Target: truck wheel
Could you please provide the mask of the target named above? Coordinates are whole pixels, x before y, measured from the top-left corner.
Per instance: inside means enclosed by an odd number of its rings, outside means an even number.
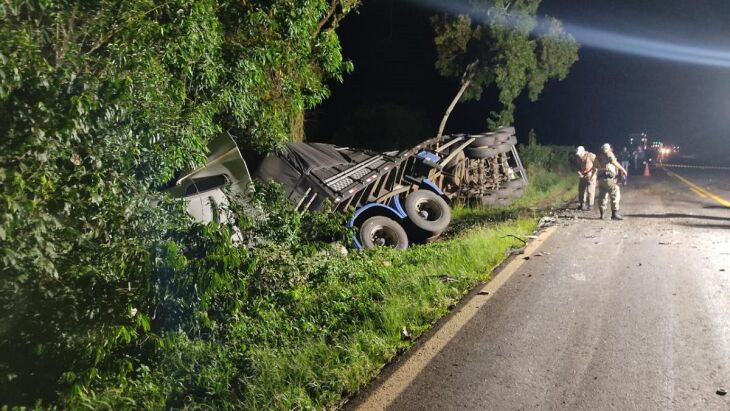
[[[501,127],[494,131],[496,133],[501,133],[511,135],[515,135],[516,131],[515,132],[515,128],[510,126],[511,127]]]
[[[415,226],[420,229],[428,232],[435,233],[445,230],[451,221],[451,212],[450,208],[444,199],[432,191],[426,190],[417,190],[406,197],[404,208],[409,221]]]
[[[398,250],[402,250],[408,248],[408,237],[404,228],[396,221],[386,217],[380,216],[375,216],[368,219],[360,226],[359,233],[360,242],[364,249],[373,249],[379,247],[387,247],[394,248]]]
[[[497,136],[488,134],[478,135],[472,136],[475,140],[468,146],[475,148],[483,147],[487,147],[495,145],[497,141]]]
[[[496,143],[504,143],[508,144],[513,145],[517,143],[517,140],[516,136],[512,135],[501,135],[496,138]]]
[[[512,151],[513,145],[514,144],[506,143],[500,143],[493,147],[494,151],[499,154],[504,153],[508,153]]]
[[[495,157],[498,153],[494,148],[488,147],[467,147],[464,152],[467,158],[478,159],[490,158]]]

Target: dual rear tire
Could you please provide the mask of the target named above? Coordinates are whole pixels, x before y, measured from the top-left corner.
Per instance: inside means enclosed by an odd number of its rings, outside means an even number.
[[[396,220],[383,216],[373,216],[364,221],[360,227],[358,235],[360,243],[364,249],[371,249],[379,247],[388,247],[400,250],[407,248],[410,243],[423,243],[432,241],[439,237],[448,226],[451,220],[451,209],[444,199],[434,192],[427,190],[417,190],[406,197],[404,207],[406,217],[403,221],[403,225]]]

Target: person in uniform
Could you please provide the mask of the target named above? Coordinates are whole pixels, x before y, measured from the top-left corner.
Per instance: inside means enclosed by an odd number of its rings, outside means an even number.
[[[598,181],[598,195],[600,214],[600,218],[603,219],[610,198],[612,214],[612,220],[623,220],[623,217],[619,214],[620,202],[620,188],[617,182],[617,178],[621,173],[626,174],[626,170],[618,161],[612,150],[610,144],[604,144],[601,148],[601,152],[597,155],[594,163]]]
[[[576,160],[576,170],[579,177],[578,196],[579,194],[579,210],[591,210],[593,206],[596,192],[596,171],[594,165],[596,155],[585,150],[584,146],[579,146],[576,150],[575,156]]]
[[[631,158],[631,154],[628,150],[627,147],[623,147],[622,151],[618,155],[622,167],[627,171],[628,171],[630,163]],[[627,185],[628,173],[624,173],[621,180],[621,185],[626,186]]]

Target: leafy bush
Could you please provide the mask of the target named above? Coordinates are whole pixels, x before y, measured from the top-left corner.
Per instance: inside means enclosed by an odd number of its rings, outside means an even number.
[[[254,254],[231,243],[231,227],[195,226],[179,204],[168,204],[154,192],[178,171],[202,162],[208,140],[223,130],[233,130],[242,145],[263,150],[287,141],[300,113],[327,97],[326,81],[338,78],[352,66],[343,59],[335,29],[338,21],[358,3],[353,0],[284,1],[171,0],[89,1],[10,0],[0,4],[0,178],[0,378],[0,403],[33,405],[38,399],[47,405],[72,391],[72,398],[93,398],[94,387],[124,380],[171,343],[170,334],[205,340],[214,337],[247,301],[250,276],[260,267]],[[284,211],[279,221],[271,215],[269,226],[242,229],[300,243],[300,218]],[[295,232],[271,229],[281,222]]]
[[[542,170],[558,174],[570,172],[570,157],[573,148],[566,146],[542,145],[537,143],[537,139],[534,130],[530,130],[528,145],[523,144],[519,146],[520,158],[527,169],[529,174]]]

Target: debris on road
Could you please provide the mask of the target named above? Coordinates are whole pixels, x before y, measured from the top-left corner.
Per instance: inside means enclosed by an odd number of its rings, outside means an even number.
[[[539,220],[538,225],[538,230],[541,229],[554,225],[557,223],[557,218],[549,216],[544,216]]]
[[[728,393],[727,392],[726,390],[721,388],[722,389],[718,389],[716,392],[717,395],[724,396]]]

